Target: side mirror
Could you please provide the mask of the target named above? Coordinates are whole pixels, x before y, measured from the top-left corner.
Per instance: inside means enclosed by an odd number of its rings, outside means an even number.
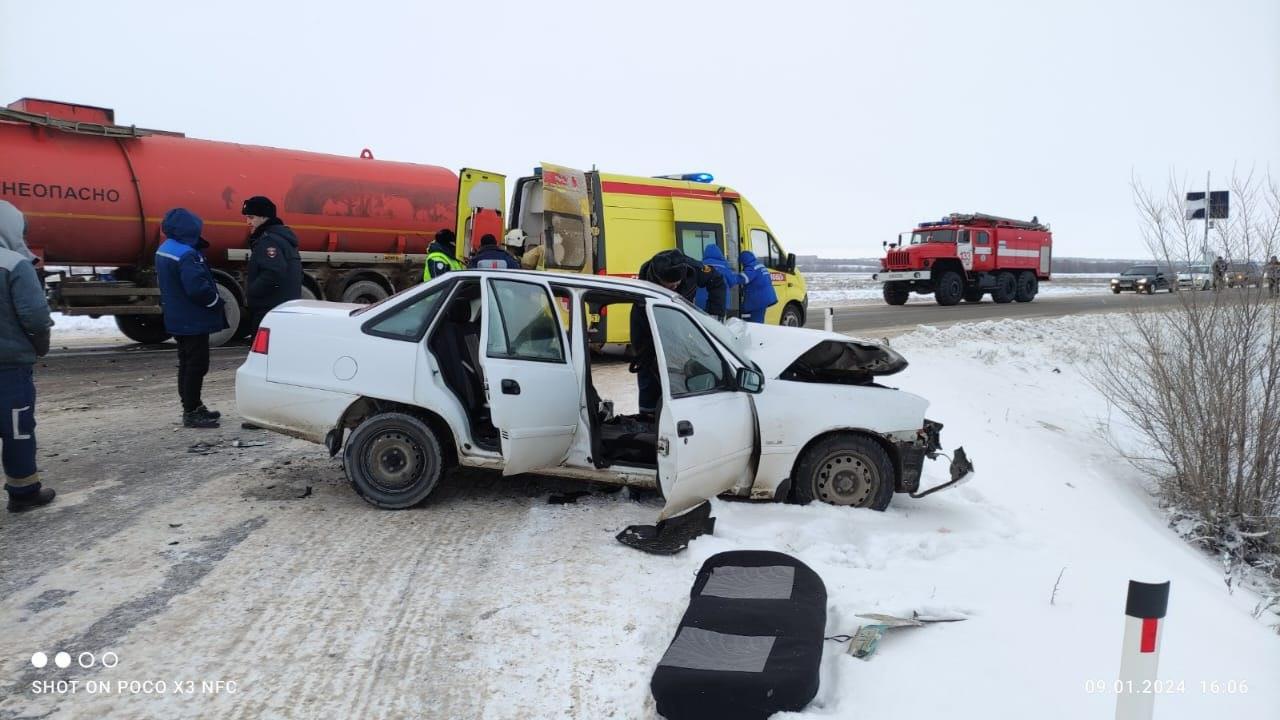
[[[883,248],[887,249],[888,245],[888,241],[882,241],[882,248]]]
[[[794,272],[796,265],[796,257],[794,253],[788,253],[786,260],[786,272]]]
[[[751,368],[742,367],[738,369],[736,378],[737,386],[740,390],[753,394],[757,394],[762,391],[764,384],[764,378],[761,373]]]

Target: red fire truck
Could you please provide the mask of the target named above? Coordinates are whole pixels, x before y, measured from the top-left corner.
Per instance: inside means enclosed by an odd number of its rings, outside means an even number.
[[[980,302],[987,292],[996,303],[1029,302],[1037,295],[1039,282],[1051,278],[1052,235],[1048,226],[1034,218],[1029,222],[978,213],[954,213],[938,221],[921,223],[912,231],[900,235],[898,244],[886,244],[888,251],[873,279],[883,282],[883,297],[889,305],[904,305],[911,293],[933,294],[938,305],[949,306],[961,302]]]

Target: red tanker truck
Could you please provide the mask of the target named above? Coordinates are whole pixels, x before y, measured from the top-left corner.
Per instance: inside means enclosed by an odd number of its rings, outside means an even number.
[[[24,98],[0,110],[0,197],[14,204],[27,216],[27,243],[46,266],[66,269],[46,272],[51,308],[69,315],[114,315],[121,332],[137,342],[152,343],[166,340],[153,268],[153,254],[161,242],[160,219],[169,208],[184,206],[204,219],[204,236],[211,244],[206,253],[226,303],[230,328],[210,340],[218,345],[238,335],[242,316],[248,227],[239,211],[244,198],[268,195],[297,236],[305,269],[303,296],[349,302],[373,302],[421,280],[426,248],[437,229],[456,226],[459,179],[451,170],[435,166],[375,160],[367,149],[356,158],[193,139],[178,133],[117,125],[110,109]]]

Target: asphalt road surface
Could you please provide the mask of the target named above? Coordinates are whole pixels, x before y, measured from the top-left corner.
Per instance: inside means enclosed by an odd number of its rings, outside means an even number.
[[[946,308],[931,302],[915,302],[900,306],[873,304],[834,308],[833,329],[838,332],[852,334],[868,333],[889,334],[912,329],[919,325],[945,326],[957,323],[989,320],[1045,318],[1083,314],[1127,311],[1133,309],[1169,309],[1178,303],[1178,294],[1162,293],[1154,295],[1139,295],[1132,293],[1113,294],[1105,292],[1051,297],[1041,297],[1029,303],[998,304],[985,299],[982,303],[962,303]],[[822,329],[825,309],[811,307],[807,327]]]

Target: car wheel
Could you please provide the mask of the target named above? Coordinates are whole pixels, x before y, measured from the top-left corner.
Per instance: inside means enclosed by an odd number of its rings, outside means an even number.
[[[1029,271],[1024,271],[1019,273],[1016,281],[1015,300],[1018,302],[1023,303],[1032,301],[1038,293],[1038,280],[1033,272]]]
[[[1111,290],[1113,294],[1120,294],[1121,290],[1118,288],[1113,287]]]
[[[881,511],[889,505],[895,486],[895,474],[893,464],[887,452],[874,440],[864,435],[838,434],[822,439],[809,448],[798,462],[793,480],[793,500],[801,505],[817,500],[834,505],[868,508]]]
[[[780,325],[788,327],[802,327],[804,323],[803,313],[800,307],[795,303],[788,303],[784,308],[780,317]]]
[[[433,431],[421,420],[405,413],[389,412],[368,417],[356,427],[345,445],[343,459],[344,469],[355,491],[370,504],[387,509],[402,509],[412,507],[425,499],[439,482],[443,468],[441,446]]]
[[[964,283],[960,275],[953,271],[947,271],[942,273],[936,282],[935,289],[935,300],[939,306],[953,306],[959,303],[963,297]]]
[[[1004,271],[997,274],[995,288],[991,293],[994,302],[1003,304],[1011,302],[1015,299],[1016,291],[1016,280],[1012,272]]]
[[[884,284],[883,291],[883,297],[887,304],[897,306],[905,305],[910,295],[910,290],[901,286],[906,283],[892,282]]]

